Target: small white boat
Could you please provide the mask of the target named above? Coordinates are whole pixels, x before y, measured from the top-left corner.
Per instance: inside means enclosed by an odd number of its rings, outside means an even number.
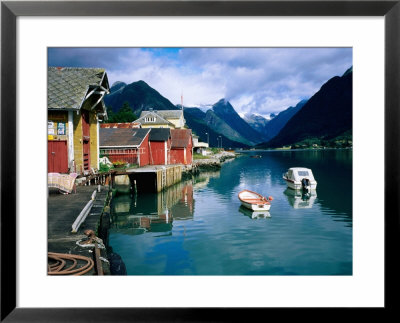
[[[288,187],[292,189],[298,190],[302,189],[308,191],[316,189],[317,183],[310,168],[294,167],[288,170],[284,175],[283,173],[283,178],[286,182]]]
[[[240,192],[239,191],[238,197],[241,202],[241,205],[251,210],[256,211],[267,211],[270,209],[271,205],[270,201],[274,200],[271,196],[267,198],[255,192],[248,190],[244,190]]]

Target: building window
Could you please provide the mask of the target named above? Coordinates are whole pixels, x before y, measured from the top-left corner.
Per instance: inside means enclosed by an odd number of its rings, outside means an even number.
[[[145,122],[155,122],[156,118],[153,116],[149,117],[145,117]]]

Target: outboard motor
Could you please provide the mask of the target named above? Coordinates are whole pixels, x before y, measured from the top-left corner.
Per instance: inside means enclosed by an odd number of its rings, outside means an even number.
[[[303,190],[309,192],[311,188],[310,185],[310,180],[306,178],[304,178],[301,180],[302,188]]]

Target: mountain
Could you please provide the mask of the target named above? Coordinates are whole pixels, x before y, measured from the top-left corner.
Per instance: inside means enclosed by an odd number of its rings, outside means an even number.
[[[327,81],[315,95],[310,98],[307,102],[286,124],[275,137],[265,144],[258,145],[260,146],[269,147],[281,147],[287,145],[292,145],[299,142],[312,139],[329,140],[343,135],[347,136],[351,136],[352,124],[352,68],[349,68],[341,77],[336,76]]]
[[[271,139],[264,136],[266,133],[265,129],[267,125],[271,120],[264,117],[258,114],[254,113],[247,113],[241,118],[244,120],[255,130],[261,134],[263,135],[263,139],[266,140]]]
[[[194,108],[184,107],[184,117],[186,121],[186,125],[191,129],[192,129],[193,133],[199,136],[199,140],[203,142],[209,142],[210,147],[217,147],[221,145],[221,141],[223,147],[240,148],[248,148],[249,146],[242,142],[232,140],[226,136],[224,132],[217,128],[216,129],[212,128],[213,125],[209,125],[206,120],[211,116],[207,117],[207,113],[211,114],[213,110],[208,110],[206,113],[199,108]]]
[[[273,112],[270,116],[270,119],[267,119],[262,116],[258,114],[252,113],[248,113],[243,116],[243,119],[255,130],[259,132],[262,136],[264,141],[267,141],[275,137],[291,117],[301,109],[308,100],[302,100],[294,107],[290,107],[276,115]]]
[[[252,145],[263,141],[262,135],[251,127],[247,122],[242,119],[232,106],[229,101],[222,99],[213,105],[212,110],[207,111],[206,119],[208,119],[208,123],[218,127],[222,130],[223,129],[223,133],[227,136],[231,135],[237,137],[238,135],[244,139],[246,143]],[[233,130],[233,132],[225,133],[225,129],[229,128]],[[229,127],[221,127],[222,123],[226,124]]]
[[[120,92],[128,85],[125,83],[120,81],[116,81],[112,86],[111,88],[111,92],[116,93]]]
[[[263,130],[262,134],[265,136],[266,141],[267,141],[275,137],[291,118],[306,104],[307,100],[302,100],[294,107],[290,107],[285,110],[281,112],[269,122],[268,122]]]
[[[126,101],[138,117],[142,111],[151,108],[159,110],[174,110],[179,109],[144,81],[138,81],[127,85],[122,82],[115,82],[110,89],[110,94],[106,95],[104,99],[105,105],[112,108],[113,112],[118,112]]]
[[[221,134],[223,134],[228,138],[233,141],[237,141],[243,143],[243,144],[252,146],[254,143],[248,140],[242,136],[228,124],[226,123],[224,119],[220,117],[212,110],[208,110],[205,115],[205,119],[204,120],[209,127],[215,131]]]
[[[255,144],[263,141],[263,137],[239,116],[230,103],[226,99],[221,99],[210,108],[207,110],[199,108],[184,108],[184,116],[188,127],[192,128],[196,134],[200,136],[201,140],[205,140],[201,137],[205,132],[209,133],[210,143],[211,146],[218,145],[217,136],[223,136],[222,141],[223,147],[245,147],[254,146]],[[211,133],[214,139],[211,139]]]
[[[214,147],[220,146],[222,139],[222,146],[235,148],[252,146],[255,142],[243,131],[240,128],[245,127],[252,129],[237,114],[229,102],[223,103],[222,100],[209,109],[189,108],[184,108],[184,115],[187,126],[191,128],[193,132],[200,136],[201,140],[206,142],[207,140],[205,133],[208,133],[210,145]],[[122,82],[115,82],[110,89],[110,94],[106,95],[104,101],[107,107],[111,107],[114,113],[119,111],[126,101],[129,105],[135,115],[139,116],[142,111],[151,108],[158,110],[177,110],[181,108],[180,105],[175,106],[158,92],[143,81],[139,81],[129,84]],[[229,120],[229,125],[224,119]],[[241,131],[237,131],[238,127]]]

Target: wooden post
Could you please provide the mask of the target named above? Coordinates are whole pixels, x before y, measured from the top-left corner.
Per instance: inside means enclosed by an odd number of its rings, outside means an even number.
[[[100,258],[100,250],[96,241],[94,242],[95,248],[95,258],[97,273],[99,275],[104,275],[103,270],[102,264]]]

